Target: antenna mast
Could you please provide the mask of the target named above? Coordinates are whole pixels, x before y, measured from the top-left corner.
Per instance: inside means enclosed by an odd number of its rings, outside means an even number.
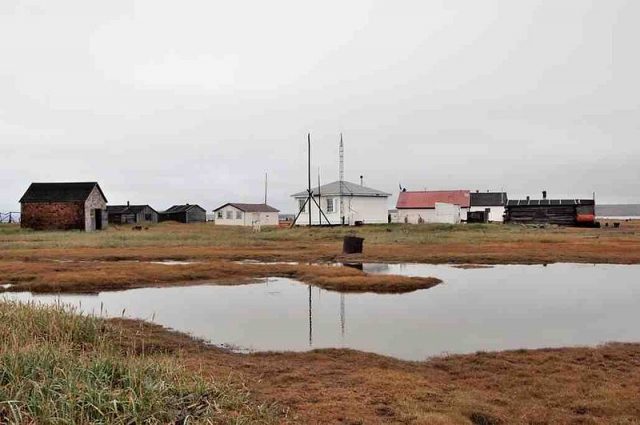
[[[267,201],[268,185],[268,175],[269,174],[265,173],[265,187],[264,200],[264,204],[267,205]]]
[[[339,157],[339,204],[341,219],[341,224],[343,225],[345,224],[344,205],[343,197],[344,175],[344,147],[342,133],[340,134]]]

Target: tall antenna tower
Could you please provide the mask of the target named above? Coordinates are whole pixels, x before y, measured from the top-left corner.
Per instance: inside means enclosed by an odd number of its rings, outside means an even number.
[[[339,204],[341,219],[341,224],[344,225],[345,223],[344,204],[343,197],[344,175],[344,147],[342,133],[340,134],[339,157]]]

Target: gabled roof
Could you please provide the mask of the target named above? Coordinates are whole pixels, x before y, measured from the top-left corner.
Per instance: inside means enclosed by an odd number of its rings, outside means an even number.
[[[507,194],[504,192],[470,192],[470,205],[473,206],[483,207],[496,206],[504,206],[507,201]]]
[[[105,202],[108,202],[105,196],[97,182],[53,182],[51,183],[32,183],[22,197],[19,202],[67,202],[86,201],[89,196],[96,186]]]
[[[157,213],[157,211],[149,205],[108,205],[107,210],[109,213],[116,214],[132,213],[136,214],[142,211],[146,208],[148,208]]]
[[[354,183],[346,181],[342,181],[342,194],[345,196],[381,197],[389,197],[391,194]],[[341,181],[336,181],[331,183],[320,186],[312,187],[313,192],[316,196],[319,191],[321,196],[338,196],[341,192]],[[307,191],[306,190],[296,193],[290,196],[297,198],[308,196]]]
[[[266,204],[259,204],[237,203],[227,203],[218,208],[212,211],[217,211],[227,206],[232,206],[243,212],[279,212],[279,210]]]
[[[525,199],[523,200],[508,200],[506,205],[509,207],[530,206],[562,206],[585,205],[595,205],[594,200],[590,199],[543,199],[539,200],[535,199]]]
[[[412,209],[435,208],[435,203],[445,203],[454,204],[463,207],[470,207],[470,192],[467,190],[450,190],[448,191],[406,191],[400,192],[397,203],[396,208],[401,209]]]
[[[204,208],[203,208],[196,204],[186,204],[182,205],[174,205],[161,213],[163,213],[168,214],[185,212],[193,208],[198,208],[204,211],[205,211]]]

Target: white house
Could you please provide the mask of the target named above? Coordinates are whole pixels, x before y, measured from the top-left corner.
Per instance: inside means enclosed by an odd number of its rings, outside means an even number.
[[[346,181],[335,181],[312,189],[315,202],[311,202],[311,206],[305,204],[309,195],[306,190],[292,195],[295,201],[295,211],[300,213],[296,225],[309,225],[309,213],[311,213],[311,225],[326,224],[336,225],[341,224],[351,225],[360,224],[382,224],[388,222],[388,198],[391,194]],[[321,216],[316,203],[319,204],[326,218]],[[341,198],[343,207],[341,211]]]
[[[214,210],[214,221],[216,225],[254,226],[277,226],[279,223],[279,210],[266,204],[229,203],[227,203]]]
[[[505,207],[507,200],[507,194],[504,192],[481,192],[477,191],[470,194],[470,211],[474,212],[477,211],[486,211],[489,213],[488,222],[504,222],[504,217]]]
[[[396,207],[398,211],[398,219],[400,223],[418,224],[425,223],[446,223],[455,224],[467,219],[467,215],[470,205],[470,193],[466,190],[440,191],[409,191],[403,190],[399,195]]]

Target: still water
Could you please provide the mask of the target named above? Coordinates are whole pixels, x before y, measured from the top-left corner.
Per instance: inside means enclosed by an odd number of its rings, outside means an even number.
[[[545,266],[504,265],[480,269],[461,269],[445,265],[400,265],[364,264],[367,272],[440,277],[444,283],[428,289],[400,295],[342,294],[313,287],[288,279],[274,278],[256,284],[233,286],[200,286],[139,289],[90,295],[33,295],[29,293],[4,294],[6,298],[49,303],[61,302],[76,306],[88,313],[131,317],[151,321],[223,345],[242,350],[308,350],[313,348],[342,347],[368,351],[410,360],[418,360],[445,353],[467,353],[476,351],[600,344],[609,341],[640,341],[640,266],[556,264]]]

